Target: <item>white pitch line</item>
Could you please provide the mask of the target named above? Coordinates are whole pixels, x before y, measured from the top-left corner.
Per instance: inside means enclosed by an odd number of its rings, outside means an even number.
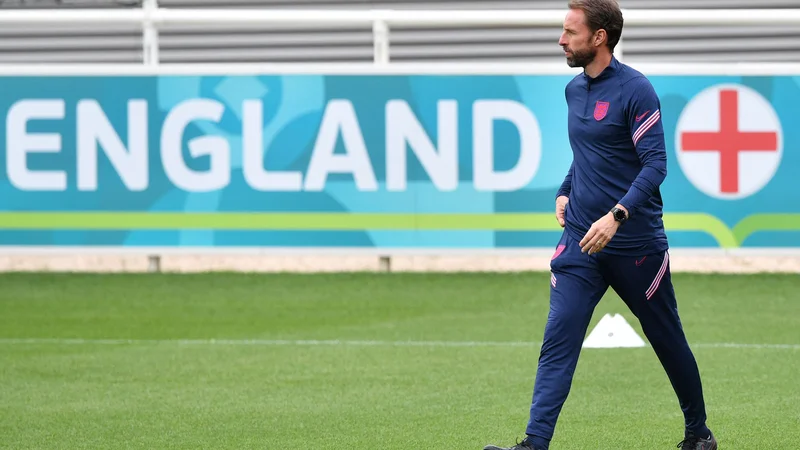
[[[171,339],[159,340],[137,339],[92,339],[70,338],[0,338],[0,345],[178,345],[211,346],[215,345],[244,346],[348,346],[371,347],[522,347],[539,347],[541,342],[513,341],[392,341],[370,340],[276,340],[254,339]],[[693,348],[747,349],[800,350],[800,344],[758,344],[736,343],[695,343],[689,345]]]
[[[532,342],[502,342],[480,341],[390,341],[368,340],[276,340],[254,339],[173,339],[159,340],[137,339],[92,339],[70,338],[9,338],[0,340],[0,345],[38,345],[42,344],[57,345],[155,345],[159,344],[188,345],[220,345],[243,346],[385,346],[408,347],[519,347],[540,346],[542,343]]]
[[[690,347],[695,348],[723,348],[746,349],[777,349],[800,350],[800,344],[755,344],[733,343],[705,343],[691,344],[690,342]]]

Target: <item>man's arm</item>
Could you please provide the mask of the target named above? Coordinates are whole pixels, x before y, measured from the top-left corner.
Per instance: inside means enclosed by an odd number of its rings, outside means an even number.
[[[565,227],[565,212],[571,190],[571,182],[573,174],[573,162],[564,181],[558,191],[556,198],[556,217],[558,222],[561,227]]]
[[[627,83],[625,87],[626,91],[631,92],[628,105],[627,118],[631,130],[633,143],[643,168],[633,182],[631,187],[625,196],[618,203],[625,208],[630,216],[639,205],[654,195],[665,178],[667,173],[666,152],[663,127],[660,110],[660,101],[650,82],[644,77],[638,77]]]
[[[571,164],[567,174],[558,191],[556,197],[569,196],[571,192],[571,183],[573,175],[573,170],[574,160]]]
[[[563,196],[569,197],[571,190],[571,184],[573,173],[574,159],[568,171],[568,172],[557,193],[556,198]],[[569,103],[569,92],[572,85],[575,79],[574,79],[565,85],[564,94],[568,105]]]

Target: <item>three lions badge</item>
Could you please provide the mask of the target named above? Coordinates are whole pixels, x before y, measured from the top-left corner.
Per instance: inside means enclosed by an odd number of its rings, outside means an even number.
[[[595,120],[599,121],[606,117],[609,107],[609,102],[597,101],[594,111],[594,116]]]

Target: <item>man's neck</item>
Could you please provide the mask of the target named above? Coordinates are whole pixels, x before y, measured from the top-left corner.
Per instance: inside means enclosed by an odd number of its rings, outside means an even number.
[[[612,55],[608,52],[599,52],[596,56],[593,61],[584,68],[584,71],[586,75],[592,78],[595,78],[603,72],[610,64],[612,60]]]

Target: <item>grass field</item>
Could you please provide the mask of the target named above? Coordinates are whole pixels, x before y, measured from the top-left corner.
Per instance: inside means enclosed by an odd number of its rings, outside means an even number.
[[[548,273],[523,274],[161,275],[0,274],[0,448],[17,449],[199,449],[482,449],[487,442],[508,444],[523,436],[548,302]],[[685,328],[700,365],[707,397],[709,424],[718,436],[721,449],[800,449],[800,275],[713,276],[676,274],[674,278]],[[585,349],[581,356],[573,388],[560,420],[551,449],[670,449],[682,438],[682,415],[664,373],[650,347],[634,349]],[[639,325],[615,294],[609,292],[596,311],[593,324],[606,312],[622,312],[639,332]]]

